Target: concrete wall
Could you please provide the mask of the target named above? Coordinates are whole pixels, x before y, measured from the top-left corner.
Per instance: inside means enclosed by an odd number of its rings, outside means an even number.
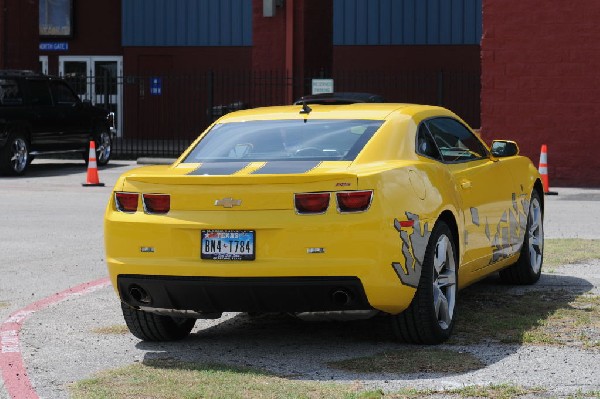
[[[600,18],[600,2],[590,1],[576,3],[559,1],[545,3],[538,0],[484,0],[483,9],[482,70],[482,134],[487,141],[496,138],[513,138],[517,140],[523,153],[531,157],[537,166],[541,144],[548,144],[548,154],[550,186],[581,186],[600,187],[600,157],[597,152],[600,147],[600,135],[596,129],[600,124],[600,32],[597,25]]]

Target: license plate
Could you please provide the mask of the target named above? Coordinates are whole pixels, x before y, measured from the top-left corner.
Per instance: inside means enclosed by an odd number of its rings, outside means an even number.
[[[246,230],[201,230],[201,259],[224,260],[255,260],[255,232]]]

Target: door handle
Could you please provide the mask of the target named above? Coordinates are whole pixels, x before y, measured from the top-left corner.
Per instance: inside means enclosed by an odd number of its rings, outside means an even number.
[[[463,180],[461,183],[461,187],[464,189],[468,189],[472,187],[471,181],[467,180]]]

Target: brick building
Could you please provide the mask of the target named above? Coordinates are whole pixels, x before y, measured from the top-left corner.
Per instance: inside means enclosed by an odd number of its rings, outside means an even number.
[[[537,0],[512,1],[506,0],[484,0],[483,6],[482,71],[481,112],[483,136],[487,138],[500,137],[517,139],[522,152],[537,163],[541,144],[548,144],[549,177],[551,186],[577,186],[600,187],[600,157],[594,151],[600,147],[600,135],[593,130],[600,124],[600,32],[597,28],[597,22],[600,17],[600,2],[573,3],[556,1],[550,3]]]
[[[165,0],[108,0],[101,2],[73,0],[52,1],[70,11],[70,31],[65,35],[40,35],[41,18],[49,15],[42,6],[49,0],[0,0],[0,68],[39,68],[48,73],[72,76],[81,96],[109,105],[119,114],[121,135],[141,134],[154,137],[151,129],[165,131],[167,127],[188,131],[191,138],[206,121],[206,109],[220,101],[243,100],[251,104],[286,103],[310,90],[306,83],[312,77],[334,77],[336,90],[380,91],[391,101],[442,103],[466,118],[473,127],[481,127],[484,139],[512,138],[518,141],[522,152],[537,163],[541,144],[548,144],[550,182],[552,186],[600,186],[600,175],[593,173],[600,165],[600,158],[591,150],[599,144],[600,138],[589,130],[596,120],[596,84],[600,77],[600,34],[594,26],[600,14],[600,5],[590,1],[577,7],[558,2],[550,7],[538,0],[511,1],[505,0],[238,0],[172,2]],[[259,100],[212,87],[220,78],[225,85],[235,86],[239,79],[222,71],[241,70],[251,75],[261,71],[280,73],[285,77],[275,96]],[[211,100],[170,90],[168,76],[198,74],[200,81],[179,83],[196,91],[207,91],[206,75],[214,72],[220,75],[210,83]],[[165,77],[163,97],[152,96],[150,78]],[[101,80],[89,81],[89,76],[103,75],[121,79],[119,84],[102,86]],[[476,75],[476,82],[458,79],[455,73]],[[187,127],[175,125],[192,116]],[[475,88],[475,94],[460,92],[466,87]],[[177,108],[163,108],[167,103],[177,103]],[[255,82],[246,92],[259,90]],[[368,76],[362,81],[347,76]],[[398,75],[411,83],[399,83]],[[479,77],[481,75],[481,95],[479,103]],[[477,107],[467,104],[472,97]],[[161,119],[150,121],[149,114]]]

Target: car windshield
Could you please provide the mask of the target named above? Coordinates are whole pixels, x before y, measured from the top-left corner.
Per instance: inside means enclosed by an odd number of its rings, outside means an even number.
[[[239,159],[246,161],[306,160],[315,160],[319,161],[334,160],[352,161],[384,121],[371,120],[266,120],[216,124],[202,139],[185,159],[185,163],[216,162],[230,162]]]

